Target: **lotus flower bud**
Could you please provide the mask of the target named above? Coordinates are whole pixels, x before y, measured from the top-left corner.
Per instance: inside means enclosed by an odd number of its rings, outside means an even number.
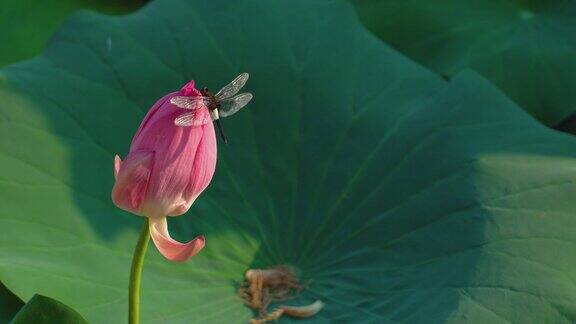
[[[175,96],[199,96],[200,92],[194,86],[194,81],[190,81],[178,92],[168,94],[153,105],[140,125],[133,138],[129,152],[123,161],[116,155],[114,162],[114,172],[116,179],[112,192],[112,200],[118,207],[134,214],[149,217],[150,234],[156,246],[163,256],[172,261],[184,261],[199,252],[205,245],[204,237],[200,236],[187,243],[179,243],[169,236],[166,216],[178,216],[185,213],[210,182],[215,170],[217,151],[214,127],[212,123],[187,127],[176,126],[173,121],[186,110],[171,105],[170,99]],[[201,114],[209,114],[208,109],[199,109],[196,118],[210,118]]]

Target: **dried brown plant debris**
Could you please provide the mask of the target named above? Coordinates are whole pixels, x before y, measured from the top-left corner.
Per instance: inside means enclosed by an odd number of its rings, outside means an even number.
[[[246,283],[240,286],[239,293],[246,305],[258,311],[259,317],[251,320],[250,324],[261,324],[279,319],[283,315],[301,318],[309,317],[313,316],[323,308],[324,303],[319,300],[307,306],[280,306],[272,312],[268,313],[268,306],[273,302],[286,301],[295,297],[303,290],[304,286],[299,283],[294,268],[287,266],[277,266],[265,269],[251,269],[247,271],[245,275]]]

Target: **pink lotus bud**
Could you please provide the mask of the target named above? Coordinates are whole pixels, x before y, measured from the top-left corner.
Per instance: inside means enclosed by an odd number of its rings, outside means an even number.
[[[202,235],[187,243],[181,243],[172,239],[168,233],[166,216],[177,216],[186,213],[195,200],[210,182],[215,170],[217,148],[214,128],[211,122],[202,125],[186,127],[175,126],[174,120],[185,110],[171,105],[170,99],[175,96],[199,96],[200,92],[194,88],[194,81],[190,81],[178,92],[168,94],[155,103],[144,118],[132,141],[129,153],[123,161],[116,155],[114,163],[114,170],[116,181],[112,191],[112,200],[120,208],[138,215],[149,217],[150,233],[156,246],[163,256],[172,261],[184,261],[199,252],[206,244]],[[210,118],[208,109],[199,109],[194,118]]]

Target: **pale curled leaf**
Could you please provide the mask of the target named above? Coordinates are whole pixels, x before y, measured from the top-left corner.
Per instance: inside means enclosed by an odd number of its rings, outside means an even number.
[[[300,318],[306,318],[311,317],[315,315],[322,310],[325,305],[322,301],[318,300],[313,303],[308,305],[302,306],[286,306],[282,305],[277,307],[283,311],[283,314],[293,317]]]

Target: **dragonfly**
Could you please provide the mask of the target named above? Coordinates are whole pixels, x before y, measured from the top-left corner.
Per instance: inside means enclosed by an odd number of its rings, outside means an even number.
[[[249,77],[249,73],[242,73],[214,95],[208,88],[204,87],[200,90],[201,96],[192,97],[182,96],[176,96],[170,99],[170,103],[174,106],[188,110],[188,111],[175,118],[174,123],[178,126],[198,126],[203,125],[209,122],[215,122],[223,141],[227,144],[228,142],[219,118],[231,116],[249,103],[253,97],[252,93],[247,92],[236,95],[246,83]],[[201,109],[208,109],[210,114],[200,113]]]

